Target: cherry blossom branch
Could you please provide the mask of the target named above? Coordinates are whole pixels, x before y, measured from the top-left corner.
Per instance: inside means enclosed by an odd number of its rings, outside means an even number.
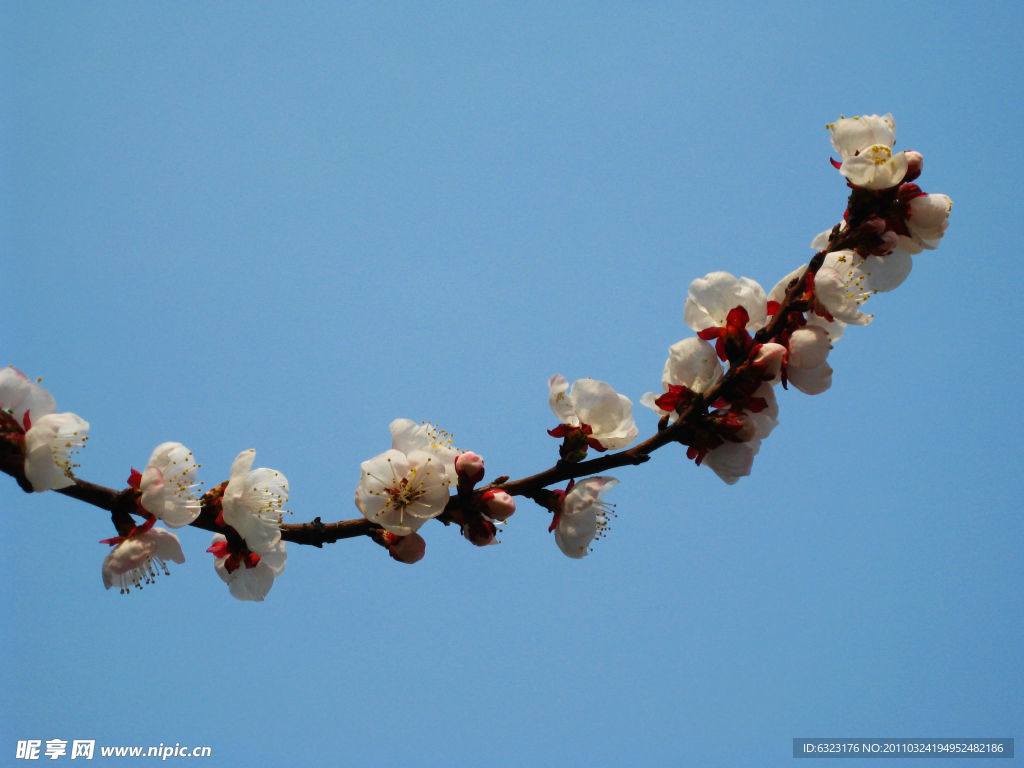
[[[233,463],[229,478],[197,498],[196,461],[181,443],[163,443],[155,449],[143,473],[133,469],[126,489],[115,490],[75,477],[70,455],[86,443],[89,424],[73,413],[58,413],[51,395],[12,367],[0,370],[0,468],[26,492],[53,490],[109,512],[118,536],[103,541],[112,547],[103,564],[104,584],[126,591],[152,580],[168,561],[185,562],[177,536],[154,525],[158,519],[171,528],[190,526],[214,532],[211,552],[217,572],[237,599],[262,600],[285,565],[285,542],[319,547],[345,539],[367,536],[400,562],[413,563],[423,556],[426,544],[416,531],[428,518],[455,525],[475,545],[494,543],[496,530],[515,510],[514,496],[529,498],[550,512],[557,545],[570,557],[584,557],[607,521],[602,495],[619,481],[601,473],[646,462],[654,452],[673,442],[685,447],[688,459],[709,466],[729,484],[748,474],[760,444],[777,423],[776,383],[816,395],[830,387],[832,370],[825,359],[846,325],[865,325],[872,319],[859,308],[873,293],[895,289],[909,274],[912,254],[937,247],[947,225],[952,202],[944,195],[926,194],[915,184],[924,163],[918,152],[892,152],[894,125],[891,115],[841,119],[828,127],[841,161],[832,161],[851,188],[842,222],[814,240],[815,255],[808,264],[785,276],[769,294],[752,280],[717,271],[693,282],[684,309],[685,321],[698,335],[672,345],[662,376],[662,394],[649,393],[640,401],[660,415],[656,433],[638,443],[631,401],[604,383],[585,378],[570,385],[560,374],[550,378],[549,404],[561,423],[548,434],[562,439],[556,464],[517,481],[503,475],[478,488],[485,474],[481,456],[452,449],[450,437],[433,427],[398,418],[391,424],[392,448],[362,464],[355,502],[364,517],[334,522],[282,523],[289,483],[279,471],[253,467],[254,450],[242,451]],[[587,459],[590,448],[604,455]],[[568,480],[568,488],[550,488]]]

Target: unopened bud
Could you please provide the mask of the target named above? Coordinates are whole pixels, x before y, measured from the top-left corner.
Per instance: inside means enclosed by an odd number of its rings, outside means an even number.
[[[388,542],[388,552],[392,558],[402,563],[411,564],[416,562],[423,558],[425,553],[425,541],[417,532],[404,536],[395,536],[391,534],[385,535]]]
[[[905,151],[904,154],[908,164],[907,172],[903,180],[904,183],[913,181],[919,177],[923,169],[923,157],[920,152],[912,151]]]
[[[493,522],[477,517],[462,526],[462,532],[465,538],[477,546],[485,546],[496,543],[495,537],[496,529]]]
[[[483,513],[493,520],[504,521],[515,512],[515,502],[512,496],[506,492],[501,490],[489,490],[480,496],[480,502]]]
[[[485,472],[483,459],[477,454],[470,451],[458,455],[455,459],[455,469],[460,481],[465,481],[471,484],[475,484],[483,479]]]

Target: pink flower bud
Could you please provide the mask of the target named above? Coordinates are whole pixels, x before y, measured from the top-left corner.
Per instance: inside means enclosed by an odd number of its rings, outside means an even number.
[[[460,481],[465,481],[471,484],[474,484],[482,480],[485,472],[483,459],[477,454],[473,452],[467,452],[458,455],[455,459],[455,469]]]
[[[473,544],[477,546],[486,546],[496,543],[495,535],[496,531],[494,524],[487,520],[478,517],[466,523],[462,528],[462,532],[465,538]]]
[[[392,558],[402,563],[411,564],[416,562],[423,558],[425,553],[425,541],[419,534],[415,533],[400,537],[386,532],[386,540],[388,540],[388,552]]]
[[[488,490],[480,498],[480,503],[483,509],[483,513],[493,520],[504,521],[515,512],[515,502],[512,496],[506,492],[501,490]]]

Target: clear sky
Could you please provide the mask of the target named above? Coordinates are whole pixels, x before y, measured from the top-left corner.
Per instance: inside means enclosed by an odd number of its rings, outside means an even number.
[[[667,346],[688,335],[682,308],[689,281],[719,268],[771,285],[811,256],[810,239],[840,219],[848,191],[833,167],[826,123],[842,114],[895,113],[898,147],[924,153],[923,189],[953,197],[952,223],[939,251],[921,254],[904,286],[869,303],[875,323],[848,331],[831,355],[835,386],[822,396],[780,391],[780,425],[762,447],[751,476],[730,487],[668,447],[641,468],[619,471],[613,531],[581,562],[563,557],[547,531],[548,513],[524,501],[495,546],[477,550],[439,523],[425,525],[426,559],[401,566],[367,540],[289,549],[288,566],[263,604],[235,602],[213,570],[207,531],[181,531],[187,562],[137,595],[103,591],[99,567],[113,530],[105,513],[53,493],[29,496],[0,476],[0,508],[12,543],[1,563],[0,757],[10,765],[18,739],[95,739],[98,744],[211,745],[209,765],[498,766],[790,765],[793,737],[1024,737],[1024,525],[1021,518],[1020,196],[1024,6],[1017,2],[915,3],[75,3],[12,1],[0,9],[0,352],[0,364],[14,363],[93,425],[79,475],[118,488],[161,441],[180,440],[197,454],[207,488],[227,478],[233,456],[247,447],[291,481],[293,521],[352,519],[359,463],[389,448],[388,422],[398,417],[435,422],[486,459],[489,476],[533,474],[557,458],[545,383],[552,374],[603,379],[634,400],[659,386]],[[636,407],[642,436],[655,430],[654,414]]]

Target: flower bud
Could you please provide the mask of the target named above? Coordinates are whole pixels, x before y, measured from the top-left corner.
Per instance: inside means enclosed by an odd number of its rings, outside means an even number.
[[[477,454],[470,451],[458,455],[455,459],[455,469],[460,482],[467,482],[471,485],[477,483],[483,479],[485,472],[483,459]]]
[[[515,502],[512,496],[506,492],[501,490],[489,490],[480,496],[480,503],[483,513],[493,520],[504,521],[515,512]]]
[[[907,160],[907,171],[902,182],[912,182],[920,176],[923,169],[923,157],[919,152],[913,151],[905,151],[904,154]]]
[[[417,532],[404,536],[398,536],[385,532],[385,538],[390,556],[397,561],[408,564],[415,563],[424,557],[425,551],[425,541]]]
[[[477,546],[485,546],[496,543],[495,535],[496,531],[495,525],[489,521],[479,517],[476,517],[463,525],[461,530],[465,538],[473,544]]]

